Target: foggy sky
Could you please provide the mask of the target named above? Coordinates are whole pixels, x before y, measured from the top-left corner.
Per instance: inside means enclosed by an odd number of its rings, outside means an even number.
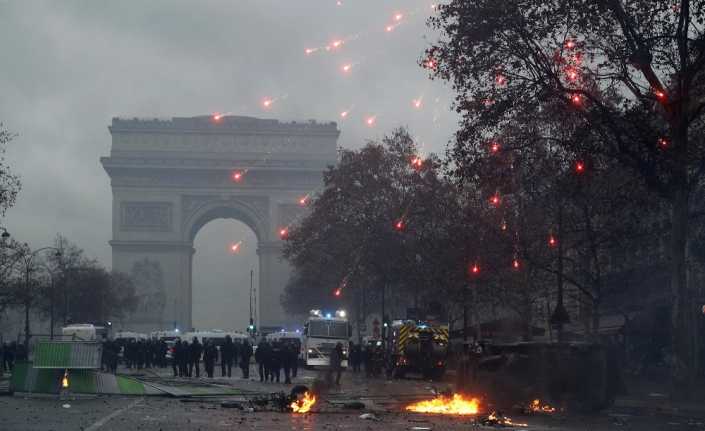
[[[285,120],[337,120],[342,132],[339,144],[353,149],[400,126],[408,126],[424,143],[424,150],[442,153],[456,126],[456,116],[450,110],[450,91],[440,83],[429,81],[417,62],[426,46],[436,37],[424,26],[432,2],[413,0],[346,0],[338,7],[335,0],[121,1],[0,1],[0,122],[19,135],[9,146],[8,161],[24,183],[16,205],[3,221],[12,236],[37,248],[49,244],[58,231],[109,267],[111,263],[111,194],[108,177],[98,160],[109,153],[111,139],[107,127],[112,117],[165,117],[200,115],[219,112]],[[250,244],[234,264],[224,245],[227,238],[254,240],[254,234],[239,222],[218,221],[206,226],[196,239],[197,254],[194,269],[194,323],[198,326],[230,326],[232,319],[216,319],[202,311],[225,307],[222,298],[233,296],[233,285],[246,285],[230,303],[238,315],[248,316],[249,268],[256,264],[255,244]],[[304,49],[324,46],[336,38],[351,38],[337,53],[304,54]],[[384,32],[396,12],[406,15],[392,33]],[[261,101],[266,97],[277,99],[270,111],[262,109]],[[377,126],[369,129],[363,122],[368,115],[377,115]],[[423,96],[424,108],[413,109],[412,100]],[[345,63],[354,64],[350,75],[340,72]],[[349,118],[340,121],[339,112],[352,108]]]

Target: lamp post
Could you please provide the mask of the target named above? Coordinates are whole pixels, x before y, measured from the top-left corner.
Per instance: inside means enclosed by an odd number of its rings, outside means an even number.
[[[47,264],[41,263],[43,264],[39,265],[46,269],[47,272],[50,276],[50,335],[50,339],[53,340],[54,338],[55,314],[54,312],[55,292],[55,279],[54,272]]]
[[[29,296],[30,294],[30,277],[35,256],[36,257],[40,252],[50,250],[55,250],[55,256],[60,258],[62,255],[62,250],[58,248],[50,246],[46,246],[29,252],[18,252],[18,257],[8,266],[8,271],[12,269],[16,263],[22,261],[24,265],[25,291],[28,296],[25,301],[25,338],[24,343],[25,351],[28,352],[29,344],[29,340],[31,336],[30,331],[30,323],[29,319],[30,305],[29,306],[30,300]]]

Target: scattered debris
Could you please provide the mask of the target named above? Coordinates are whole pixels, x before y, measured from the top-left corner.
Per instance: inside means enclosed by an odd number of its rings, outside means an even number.
[[[359,418],[365,420],[367,420],[380,421],[380,419],[378,417],[371,413],[365,413],[361,415],[360,414]]]
[[[236,408],[240,410],[244,410],[244,408],[241,402],[235,401],[222,401],[220,405],[223,408]]]
[[[364,409],[366,407],[365,404],[359,401],[351,401],[353,402],[348,402],[343,405],[343,408],[347,409],[360,410]]]

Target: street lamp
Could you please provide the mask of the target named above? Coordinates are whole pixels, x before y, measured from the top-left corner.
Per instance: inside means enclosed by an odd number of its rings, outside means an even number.
[[[55,291],[55,277],[54,272],[49,266],[43,263],[39,266],[45,268],[50,277],[51,282],[50,289],[50,340],[54,339],[55,313],[54,314]],[[61,258],[61,253],[57,251],[56,256]]]
[[[58,248],[50,246],[46,246],[27,253],[22,252],[18,252],[18,256],[8,267],[8,272],[13,268],[16,263],[21,261],[24,263],[25,281],[25,289],[29,295],[30,279],[30,275],[34,258],[41,252],[54,249],[56,258],[62,257],[62,250]],[[25,303],[25,338],[24,343],[25,351],[28,352],[30,335],[29,310],[29,299]]]

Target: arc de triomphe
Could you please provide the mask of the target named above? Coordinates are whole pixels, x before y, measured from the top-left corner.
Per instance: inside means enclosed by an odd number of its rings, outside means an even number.
[[[232,218],[243,222],[253,230],[258,240],[259,274],[257,324],[262,327],[290,324],[282,309],[280,299],[291,269],[281,256],[280,230],[294,222],[306,210],[299,205],[300,198],[321,187],[323,170],[336,162],[339,131],[335,123],[290,123],[246,117],[227,116],[223,117],[202,116],[166,120],[150,119],[114,119],[109,129],[112,136],[111,156],[101,158],[102,165],[110,177],[113,196],[112,251],[114,269],[131,275],[143,300],[138,310],[125,327],[141,331],[192,327],[192,275],[193,241],[200,228],[210,221],[219,218]]]

